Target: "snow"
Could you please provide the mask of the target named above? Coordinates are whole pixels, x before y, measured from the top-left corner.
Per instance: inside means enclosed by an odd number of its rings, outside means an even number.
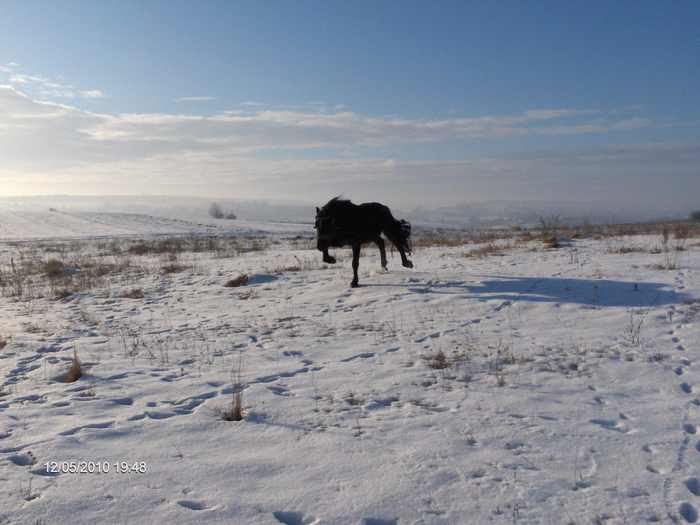
[[[538,241],[516,244],[500,256],[464,257],[474,246],[420,248],[413,255],[415,270],[402,269],[397,255],[389,258],[389,273],[381,272],[376,248],[365,247],[360,264],[360,288],[352,289],[348,250],[336,250],[338,265],[324,265],[315,249],[301,249],[286,237],[292,230],[310,236],[310,225],[282,227],[260,223],[241,226],[239,232],[267,232],[270,248],[223,257],[206,252],[177,255],[183,271],[163,274],[164,255],[133,256],[135,267],[96,286],[56,300],[47,285],[21,301],[5,291],[0,301],[0,385],[0,521],[12,523],[441,524],[516,523],[520,524],[696,522],[700,504],[700,316],[700,248],[697,244],[678,254],[678,269],[663,269],[664,254],[649,253],[659,240],[653,236],[597,240],[573,240],[569,247],[546,251]],[[44,223],[20,212],[4,214],[5,239],[168,234],[210,234],[207,228],[139,218],[126,214],[63,214],[60,223]],[[99,252],[96,240],[87,239],[55,254],[38,242],[0,244],[0,266],[32,249],[43,259]],[[46,473],[46,462],[145,462],[147,472]],[[245,419],[237,422],[224,420],[240,369]],[[76,351],[85,373],[76,383],[61,382]],[[247,286],[228,288],[223,283],[245,272],[250,278]],[[621,254],[616,248],[633,245],[642,251]],[[144,298],[125,298],[132,289],[142,289]],[[19,226],[14,237],[5,221],[9,217]]]

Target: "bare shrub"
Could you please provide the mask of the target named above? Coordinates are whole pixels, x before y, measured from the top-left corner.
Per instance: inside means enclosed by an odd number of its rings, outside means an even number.
[[[639,310],[630,309],[628,322],[625,329],[625,339],[630,346],[636,346],[640,344],[642,340],[641,332],[643,324],[649,311],[645,309],[637,309]]]
[[[4,336],[0,335],[0,350],[4,349],[7,346],[8,342],[8,341]]]
[[[208,214],[213,218],[218,219],[228,219],[233,220],[237,219],[236,214],[231,210],[225,212],[218,203],[215,202],[210,205]]]
[[[137,255],[144,255],[149,252],[148,247],[148,246],[145,242],[141,242],[131,246],[130,245],[127,251],[132,254]]]
[[[74,353],[70,368],[69,369],[63,379],[63,381],[67,383],[71,383],[77,381],[82,375],[82,366],[80,361],[77,355],[77,351],[74,350]]]
[[[686,223],[678,223],[674,225],[673,234],[675,242],[673,248],[677,251],[684,251],[688,239],[690,235],[690,225]]]
[[[208,212],[211,217],[217,219],[223,219],[224,217],[224,213],[220,205],[219,204],[214,202],[210,206]]]
[[[122,294],[124,295],[121,296],[125,298],[136,299],[143,299],[144,297],[144,293],[142,289],[140,288],[133,288]]]
[[[447,358],[446,354],[441,350],[439,350],[433,354],[428,355],[423,357],[428,367],[437,370],[443,370],[450,367],[450,363]]]
[[[65,266],[63,262],[57,259],[49,259],[44,265],[44,273],[51,279],[56,279],[63,276],[65,272]]]
[[[679,252],[684,251],[690,229],[680,224],[674,225],[673,229],[668,223],[664,223],[661,228],[660,237],[660,247],[650,253],[661,253],[663,256],[663,264],[653,266],[658,269],[674,270],[679,268]],[[674,242],[670,243],[672,236],[674,232]]]
[[[560,246],[558,238],[560,229],[562,228],[560,217],[557,215],[552,215],[548,217],[539,217],[541,238],[546,248],[557,248]]]
[[[226,287],[238,287],[243,286],[248,284],[249,280],[249,278],[247,274],[243,274],[241,275],[228,281],[223,285]]]
[[[19,268],[15,264],[14,259],[11,258],[10,262],[11,268],[9,283],[10,283],[10,287],[14,296],[20,298],[24,295],[26,277],[24,272],[21,272]]]
[[[56,291],[54,295],[55,299],[66,299],[72,296],[75,292],[69,289],[65,288],[64,289],[58,290]]]

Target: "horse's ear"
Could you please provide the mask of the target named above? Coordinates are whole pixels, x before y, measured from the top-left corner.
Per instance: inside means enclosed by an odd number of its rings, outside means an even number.
[[[318,215],[320,213],[320,209],[318,207],[314,208],[316,209],[316,214]]]

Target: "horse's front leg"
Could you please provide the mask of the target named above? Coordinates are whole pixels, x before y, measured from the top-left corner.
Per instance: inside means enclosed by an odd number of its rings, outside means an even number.
[[[402,247],[398,249],[402,260],[402,266],[406,267],[407,268],[413,268],[413,263],[407,257],[404,249]]]
[[[378,237],[375,241],[379,249],[380,253],[381,265],[382,269],[386,271],[387,269],[387,263],[385,245],[384,240],[380,237]]]
[[[323,262],[330,264],[334,264],[336,263],[336,259],[328,253],[328,248],[326,247],[321,250],[323,255],[322,258]]]
[[[353,279],[350,286],[354,288],[359,286],[358,277],[359,258],[360,254],[361,246],[358,242],[352,245],[352,252],[353,256],[352,263],[353,275]]]

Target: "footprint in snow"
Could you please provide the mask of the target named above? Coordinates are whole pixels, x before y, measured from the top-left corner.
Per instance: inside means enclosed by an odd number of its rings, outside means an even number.
[[[692,494],[696,496],[700,496],[700,479],[693,477],[687,479],[684,483],[687,488]]]
[[[602,419],[593,419],[589,422],[600,426],[603,428],[623,433],[628,433],[629,431],[625,425],[619,421]]]
[[[679,512],[683,519],[688,523],[696,523],[698,519],[698,513],[696,508],[689,502],[685,502],[680,505]]]
[[[181,500],[176,503],[179,505],[190,510],[196,511],[200,511],[205,510],[209,508],[204,501],[186,500]]]
[[[316,525],[320,524],[320,519],[318,519],[313,516],[307,516],[300,512],[286,511],[277,511],[272,513],[279,523],[286,525]]]

